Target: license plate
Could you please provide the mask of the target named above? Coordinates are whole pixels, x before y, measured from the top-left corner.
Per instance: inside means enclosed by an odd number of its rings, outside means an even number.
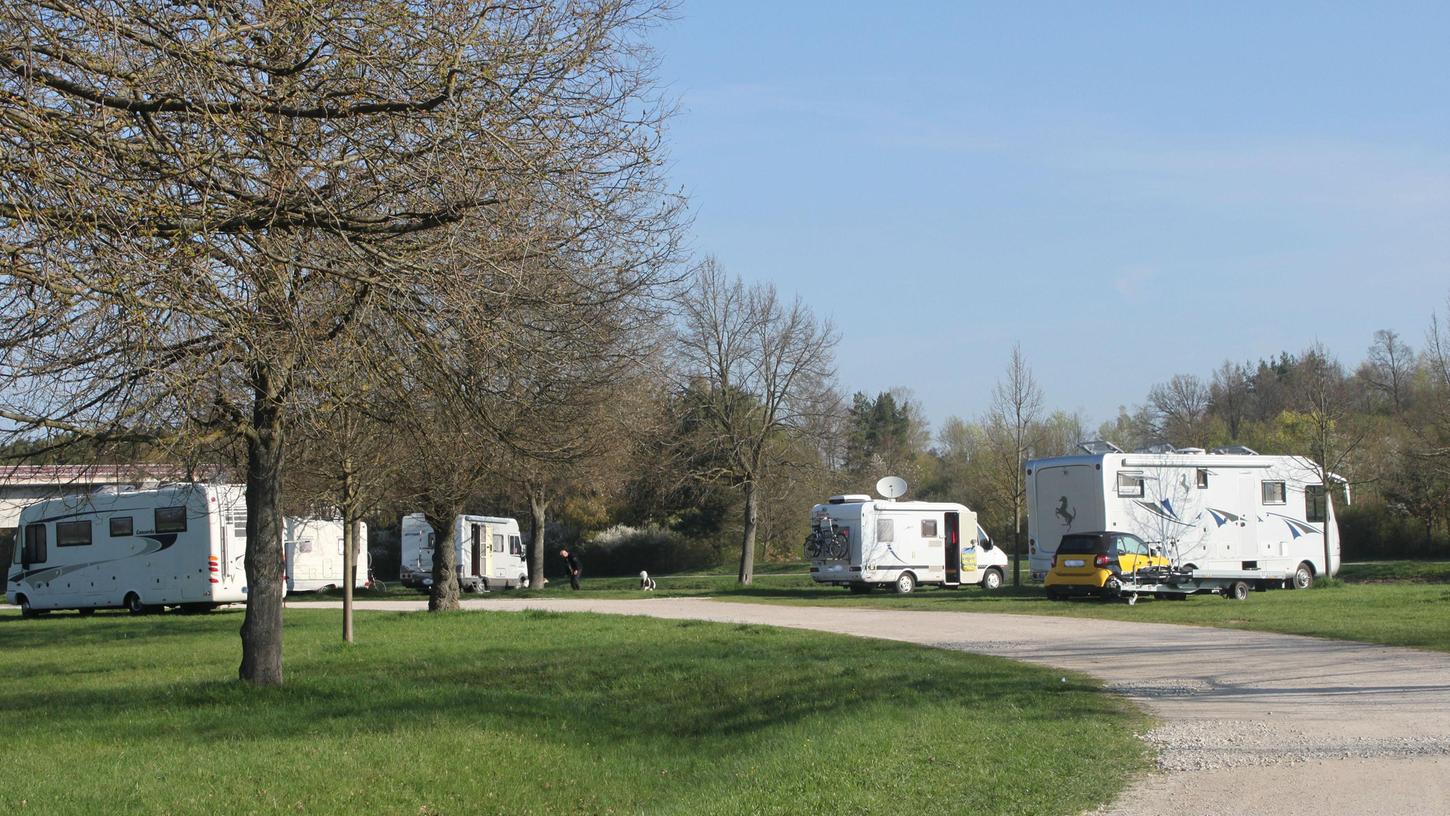
[[[1068,559],[1063,562],[1065,567],[1081,567],[1085,566],[1085,561],[1082,559]]]

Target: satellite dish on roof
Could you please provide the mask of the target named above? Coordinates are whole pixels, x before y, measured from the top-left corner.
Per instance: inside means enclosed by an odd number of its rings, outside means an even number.
[[[907,482],[900,477],[894,476],[888,476],[879,480],[876,484],[876,490],[882,496],[890,500],[894,500],[905,494],[907,490]]]

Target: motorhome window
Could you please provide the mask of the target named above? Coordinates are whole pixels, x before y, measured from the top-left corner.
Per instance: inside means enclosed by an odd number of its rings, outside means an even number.
[[[309,539],[303,539],[297,542],[297,551],[304,554],[312,552],[312,541]]]
[[[515,556],[523,556],[524,554],[520,536],[514,535],[516,536],[510,536],[510,553]]]
[[[1327,504],[1325,487],[1321,485],[1307,485],[1305,489],[1306,511],[1306,521],[1313,523],[1321,523],[1327,521]]]
[[[926,519],[921,522],[921,537],[926,538],[935,538],[938,534],[938,524],[936,519]]]
[[[1201,469],[1197,469],[1197,487],[1201,489],[1205,489],[1208,487],[1209,477],[1209,473],[1207,469],[1199,468]]]
[[[114,517],[109,519],[109,533],[111,537],[121,537],[133,535],[133,518],[130,516]]]
[[[91,521],[79,521],[77,522],[57,522],[56,527],[57,547],[80,546],[89,546],[92,542]]]
[[[493,534],[493,551],[497,553],[504,553],[504,535],[500,534]]]
[[[877,518],[877,525],[876,536],[878,543],[894,543],[894,523],[892,519],[888,518]]]
[[[1117,476],[1117,492],[1119,497],[1140,498],[1144,496],[1144,481],[1141,475],[1119,472]]]
[[[1286,487],[1284,482],[1280,481],[1266,481],[1262,483],[1262,500],[1265,505],[1281,505],[1286,503]]]
[[[24,547],[21,560],[25,564],[44,563],[47,559],[47,551],[46,530],[44,524],[31,524],[26,526],[25,533]]]
[[[183,506],[171,507],[156,508],[154,512],[154,533],[176,533],[185,532],[187,528],[187,508]]]

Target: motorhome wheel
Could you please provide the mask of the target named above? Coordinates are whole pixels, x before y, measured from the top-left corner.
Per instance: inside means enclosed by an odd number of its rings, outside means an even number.
[[[1001,588],[1003,584],[1003,576],[1000,570],[994,568],[990,568],[985,572],[981,581],[981,587],[986,591],[995,591]]]
[[[1292,586],[1296,589],[1307,589],[1313,586],[1315,578],[1313,568],[1306,562],[1301,562],[1293,575]]]
[[[29,596],[21,595],[19,601],[21,612],[23,618],[33,618],[38,615],[38,611],[32,607]]]
[[[898,578],[895,583],[895,591],[899,594],[910,594],[916,587],[916,580],[913,574],[909,572],[903,572]]]
[[[133,592],[127,595],[124,602],[126,608],[131,615],[140,615],[145,614],[148,610],[137,593]]]
[[[1251,591],[1251,587],[1247,582],[1241,581],[1235,581],[1229,587],[1224,596],[1227,599],[1239,601],[1243,601],[1247,599]]]

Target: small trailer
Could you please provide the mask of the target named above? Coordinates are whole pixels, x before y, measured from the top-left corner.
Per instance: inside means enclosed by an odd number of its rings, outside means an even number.
[[[341,521],[315,518],[286,517],[284,547],[288,592],[307,592],[341,588],[344,584],[344,526]],[[359,542],[357,559],[354,566],[353,585],[357,588],[366,588],[368,580],[369,557],[366,545],[367,525],[359,522]]]
[[[1143,595],[1161,599],[1182,600],[1197,594],[1216,594],[1226,599],[1243,601],[1254,591],[1291,585],[1293,578],[1276,571],[1254,570],[1221,570],[1187,569],[1175,567],[1152,567],[1133,573],[1124,574],[1116,592],[1117,597],[1132,606]]]
[[[815,583],[843,586],[858,594],[879,586],[891,586],[899,593],[909,593],[922,584],[957,587],[974,584],[991,591],[1002,587],[1008,559],[977,523],[976,514],[963,504],[912,501],[876,500],[865,494],[838,495],[812,508],[812,532],[806,539],[806,557],[811,561],[810,574]],[[884,478],[877,488],[887,496],[903,495],[906,483],[898,479],[892,485]]]
[[[104,490],[34,503],[22,511],[14,561],[7,577],[6,598],[28,617],[47,610],[73,608],[86,615],[98,608],[125,608],[136,614],[177,606],[186,611],[202,611],[247,600],[248,590],[245,568],[247,512],[243,485],[179,484],[144,490]]]
[[[510,588],[528,586],[528,571],[525,552],[517,519],[476,515],[459,515],[454,520],[454,542],[459,584],[464,591],[481,592],[497,588]],[[421,512],[403,516],[401,527],[401,553],[400,580],[406,586],[420,588],[432,585],[433,558],[437,534]]]

